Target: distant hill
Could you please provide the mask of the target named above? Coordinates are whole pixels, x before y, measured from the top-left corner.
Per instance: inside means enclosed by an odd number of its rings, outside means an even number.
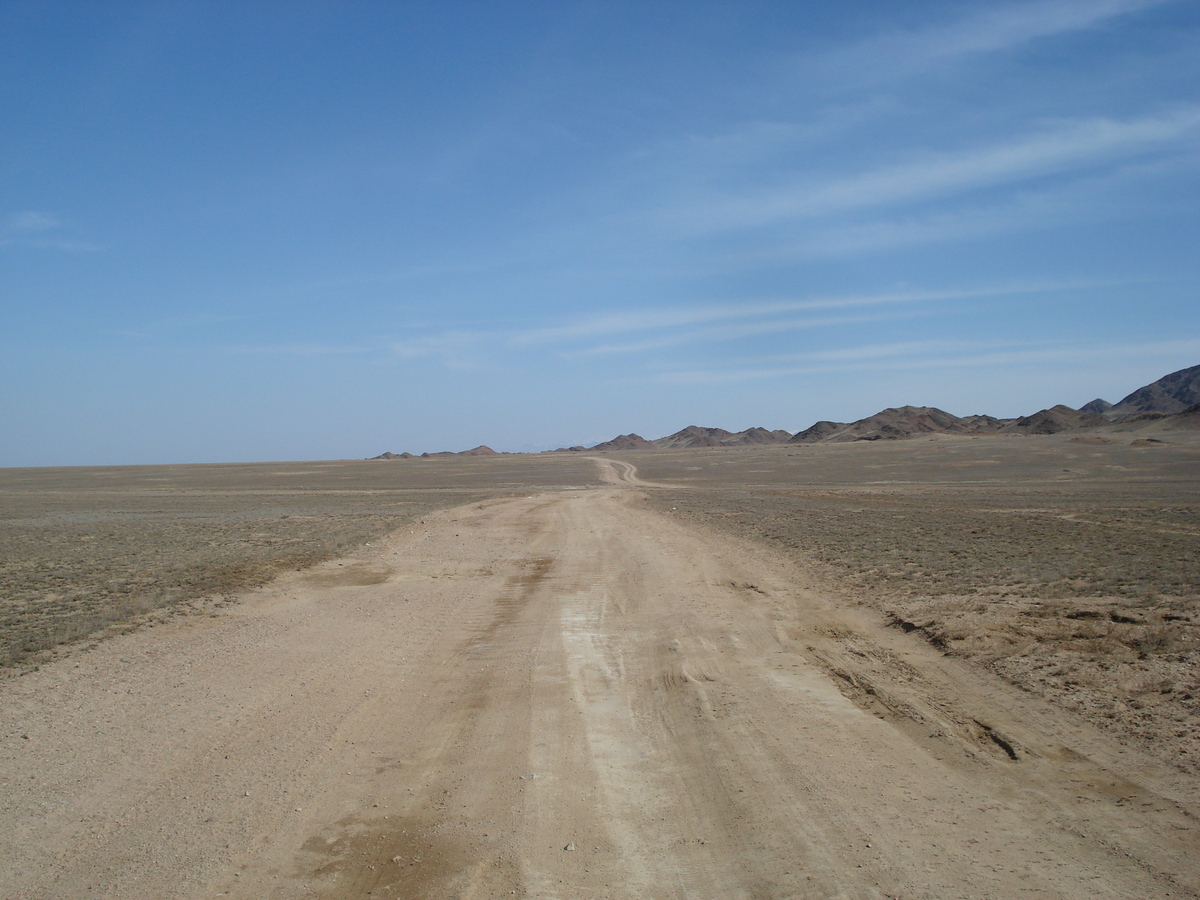
[[[668,449],[724,446],[724,439],[732,437],[732,433],[720,428],[708,428],[696,426],[688,426],[673,434],[650,442],[653,446],[663,449]]]
[[[596,450],[618,450],[641,449],[653,449],[655,445],[635,433],[621,435],[609,441],[598,444],[589,449]]]
[[[484,444],[470,450],[458,452],[444,451],[423,453],[418,456],[408,452],[398,453],[386,452],[370,459],[375,460],[418,459],[429,459],[459,457],[495,456],[502,455]]]
[[[970,432],[980,432],[995,431],[1014,421],[1010,419],[1000,419],[988,415],[980,414],[976,414],[961,418],[960,421],[966,428]]]
[[[1115,422],[1127,417],[1150,413],[1169,414],[1179,413],[1200,402],[1200,364],[1170,374],[1133,392],[1105,412],[1105,418]]]
[[[1098,397],[1077,410],[1061,404],[1015,419],[1002,419],[982,414],[959,417],[935,407],[904,406],[885,409],[871,416],[849,423],[821,420],[794,435],[785,430],[770,430],[756,426],[737,433],[716,427],[688,426],[668,436],[649,441],[636,433],[623,434],[589,448],[576,445],[559,452],[644,450],[694,448],[723,448],[781,443],[801,444],[904,439],[923,434],[1052,434],[1071,430],[1104,428],[1122,431],[1200,429],[1200,364],[1168,375],[1137,390],[1114,405]],[[463,456],[488,456],[501,455],[483,444],[471,450],[455,452],[421,453],[421,459]],[[372,459],[386,460],[419,458],[411,454],[386,452]]]
[[[1190,430],[1200,430],[1200,402],[1178,413],[1174,414],[1170,417],[1171,423],[1174,427],[1183,428]]]
[[[472,449],[458,452],[444,451],[432,453],[427,452],[420,454],[419,458],[424,459],[458,457],[468,457],[491,456],[501,455],[498,452],[485,445],[480,445]]]
[[[1015,420],[1005,420],[985,415],[959,417],[938,408],[907,406],[887,409],[852,423],[819,422],[792,437],[791,443],[826,443],[901,439],[921,434],[963,434],[1010,433],[1049,434],[1076,428],[1103,425],[1106,420],[1096,415],[1059,405]]]
[[[790,432],[781,429],[769,430],[759,427],[753,427],[734,436],[739,438],[738,443],[750,445],[787,442],[793,436]]]
[[[852,423],[820,421],[793,436],[790,441],[797,444],[902,438],[924,433],[976,433],[1049,434],[1078,429],[1103,427],[1112,422],[1124,423],[1133,428],[1153,427],[1157,430],[1200,428],[1200,365],[1170,374],[1135,391],[1115,406],[1098,397],[1077,410],[1064,405],[1057,405],[1017,419],[1006,420],[984,415],[974,415],[960,418],[935,408],[908,406],[888,409]]]
[[[790,443],[843,442],[865,440],[897,439],[925,433],[964,433],[971,430],[960,418],[937,408],[906,406],[886,409],[869,417],[850,423],[819,422],[792,437]]]
[[[848,427],[847,423],[839,423],[826,420],[821,420],[804,430],[797,433],[790,439],[790,443],[813,443],[821,441],[835,434]]]
[[[1112,409],[1113,405],[1105,400],[1098,398],[1085,404],[1078,409],[1081,412],[1101,415]]]
[[[1106,420],[1102,416],[1073,409],[1064,405],[1057,405],[1026,417],[1022,417],[1000,429],[1006,432],[1037,434],[1051,434],[1083,427],[1092,427],[1106,424]]]
[[[751,428],[741,432],[733,433],[721,428],[709,428],[697,426],[689,426],[673,434],[650,442],[656,447],[666,449],[704,447],[724,447],[768,444],[785,442],[791,438],[791,433],[783,430],[772,431],[759,427]]]
[[[1109,425],[1107,430],[1119,432],[1153,433],[1168,431],[1191,430],[1200,430],[1200,402],[1179,412],[1170,414],[1156,413],[1144,413],[1139,415],[1127,416]]]

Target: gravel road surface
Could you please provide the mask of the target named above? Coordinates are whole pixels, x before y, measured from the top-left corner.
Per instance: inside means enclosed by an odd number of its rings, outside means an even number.
[[[115,638],[0,682],[0,898],[468,898],[1143,898],[1200,896],[1198,785],[1071,717],[861,610],[839,610],[796,565],[771,550],[643,508],[633,466],[598,459],[609,486],[479,503],[430,515],[349,557],[285,576],[228,607]]]

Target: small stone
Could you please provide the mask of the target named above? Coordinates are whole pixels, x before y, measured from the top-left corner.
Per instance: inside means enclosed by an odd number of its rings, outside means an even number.
[[[573,842],[569,842],[564,848],[564,851],[575,851],[575,846]]]

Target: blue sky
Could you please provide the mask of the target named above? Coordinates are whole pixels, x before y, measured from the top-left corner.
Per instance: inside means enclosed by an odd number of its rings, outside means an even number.
[[[1200,362],[1200,6],[1189,0],[1041,0],[1037,2],[422,3],[342,2],[67,3],[6,1],[0,16],[0,466],[359,458],[387,450],[536,449],[596,442],[630,430],[655,438],[690,424],[799,430],[822,418],[849,421],[901,403],[1010,416],[1100,396],[1113,401],[1168,372]]]

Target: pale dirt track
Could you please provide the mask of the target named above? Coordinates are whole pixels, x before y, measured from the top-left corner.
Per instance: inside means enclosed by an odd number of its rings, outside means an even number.
[[[1200,896],[1196,784],[861,612],[836,609],[806,586],[805,574],[760,547],[692,529],[639,507],[633,467],[612,463],[605,479],[626,485],[491,502],[433,515],[352,558],[290,575],[211,618],[195,618],[117,638],[0,685],[0,898],[414,897],[707,898],[1132,898]]]

